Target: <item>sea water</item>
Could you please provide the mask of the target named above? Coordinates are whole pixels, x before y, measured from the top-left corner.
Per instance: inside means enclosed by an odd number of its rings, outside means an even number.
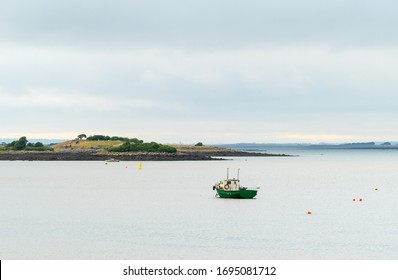
[[[398,259],[398,179],[397,164],[398,152],[394,150],[340,151],[325,151],[297,152],[298,157],[242,157],[221,161],[142,162],[142,170],[138,169],[139,162],[64,162],[0,161],[0,259]],[[256,198],[251,200],[223,199],[215,197],[212,185],[226,177],[227,167],[230,177],[236,177],[239,168],[242,185],[250,187],[261,187]]]

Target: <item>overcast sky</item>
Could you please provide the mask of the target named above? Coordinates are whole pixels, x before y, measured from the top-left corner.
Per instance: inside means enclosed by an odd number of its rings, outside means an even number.
[[[265,0],[114,0],[110,1],[78,0],[0,0],[0,138],[18,137],[24,135],[30,138],[71,138],[81,133],[128,136],[167,143],[194,143],[200,141],[206,143],[267,142],[340,142],[398,140],[398,48],[398,2],[386,0],[373,1]]]

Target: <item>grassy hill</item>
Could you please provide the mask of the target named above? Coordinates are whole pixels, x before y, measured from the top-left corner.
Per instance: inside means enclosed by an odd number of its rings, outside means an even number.
[[[67,140],[69,141],[61,142],[51,147],[53,147],[55,151],[80,150],[101,150],[121,145],[123,143],[122,141],[102,140]]]
[[[62,142],[52,146],[56,152],[75,150],[79,151],[86,150],[104,150],[110,148],[119,146],[123,144],[123,141],[103,140],[67,140],[69,141]],[[218,152],[228,150],[226,149],[210,146],[201,146],[179,145],[170,145],[177,149],[177,152],[184,153],[206,153]]]

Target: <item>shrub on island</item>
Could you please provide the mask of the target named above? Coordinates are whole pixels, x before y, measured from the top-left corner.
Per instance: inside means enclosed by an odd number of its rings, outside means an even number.
[[[86,137],[87,140],[94,141],[120,141],[125,142],[137,140],[135,141],[141,141],[136,138],[134,138],[130,139],[126,137],[112,136],[98,135],[94,135],[92,136]]]
[[[154,142],[145,142],[142,140],[136,138],[132,138],[116,136],[97,135],[93,135],[85,138],[90,141],[119,141],[124,142],[120,145],[106,149],[110,152],[140,152],[161,153],[176,153],[177,151],[175,147],[169,146]]]
[[[108,151],[113,152],[142,152],[161,153],[176,153],[177,151],[175,147],[160,144],[155,142],[145,143],[126,142],[121,145],[116,147],[109,148]]]
[[[52,148],[48,146],[44,146],[44,144],[40,142],[32,143],[29,142],[25,136],[19,138],[19,140],[13,141],[5,146],[5,150],[26,151],[53,151],[53,148]]]

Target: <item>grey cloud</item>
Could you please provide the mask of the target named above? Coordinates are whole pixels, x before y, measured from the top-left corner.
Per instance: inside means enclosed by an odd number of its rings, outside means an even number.
[[[128,103],[132,100],[152,99],[155,103],[176,104],[178,108],[188,108],[191,115],[199,115],[203,112],[209,118],[217,116],[217,109],[220,105],[227,104],[231,110],[239,110],[249,115],[255,115],[264,111],[281,111],[294,112],[311,110],[316,111],[329,110],[365,110],[370,108],[380,110],[391,110],[391,98],[395,98],[395,92],[398,87],[392,71],[398,61],[395,51],[375,53],[368,51],[355,57],[356,50],[336,53],[332,51],[306,50],[297,51],[272,49],[264,50],[254,50],[248,49],[229,51],[205,52],[180,52],[176,54],[173,50],[151,51],[138,49],[116,53],[110,52],[71,51],[67,49],[53,49],[34,51],[11,51],[2,48],[0,75],[0,91],[16,95],[26,95],[36,91],[62,93],[62,95],[79,93],[85,96],[91,96],[97,100],[101,98],[111,98]],[[158,110],[145,108],[146,113],[158,115]],[[182,114],[178,111],[170,114]],[[85,104],[82,109],[88,109]]]
[[[391,122],[382,121],[386,114],[396,119],[395,103],[398,86],[395,75],[398,63],[396,27],[398,23],[395,13],[398,4],[393,1],[325,1],[305,0],[301,1],[227,0],[211,1],[175,0],[165,1],[145,0],[85,1],[69,0],[50,1],[40,0],[20,1],[2,0],[0,4],[0,119],[7,119],[8,124],[0,124],[0,132],[15,133],[15,129],[28,129],[32,131],[54,131],[57,124],[62,123],[66,126],[57,129],[56,133],[92,128],[94,133],[104,132],[126,134],[126,130],[146,130],[147,136],[155,131],[162,137],[172,131],[167,139],[177,139],[184,128],[192,137],[200,138],[201,127],[209,126],[207,138],[220,139],[234,130],[235,122],[246,128],[238,137],[253,136],[260,130],[282,133],[289,131],[315,134],[321,130],[334,129],[330,134],[349,133],[350,125],[355,126],[357,135],[380,128],[395,136]],[[343,122],[347,130],[338,129]],[[320,125],[317,120],[326,121]]]
[[[398,22],[395,12],[398,7],[398,3],[388,0],[376,1],[321,1],[309,0],[299,1],[289,0],[279,1],[243,0],[229,1],[225,0],[213,1],[208,0],[134,1],[121,0],[111,1],[55,1],[34,0],[30,1],[1,1],[0,25],[3,39],[24,41],[78,44],[115,44],[119,43],[144,44],[171,44],[206,47],[266,44],[288,44],[300,42],[305,43],[312,42],[343,45],[397,43],[397,38],[394,29]]]

